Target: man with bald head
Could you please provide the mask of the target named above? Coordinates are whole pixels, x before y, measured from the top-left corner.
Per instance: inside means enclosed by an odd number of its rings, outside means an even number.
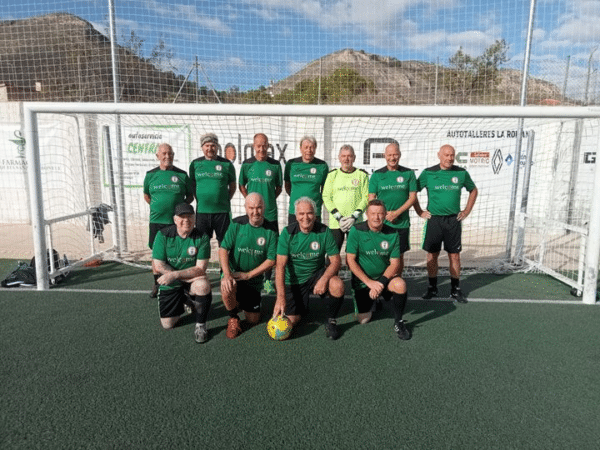
[[[245,160],[242,164],[240,171],[239,182],[239,187],[240,191],[245,198],[249,193],[258,192],[263,197],[265,205],[264,217],[271,222],[277,222],[278,216],[277,205],[276,201],[282,190],[283,178],[280,162],[268,156],[269,142],[268,137],[263,133],[257,133],[253,139],[254,156]]]
[[[219,248],[219,258],[223,273],[221,281],[221,287],[222,299],[230,317],[227,326],[226,336],[230,339],[236,338],[242,331],[242,325],[238,316],[240,309],[244,311],[246,323],[249,327],[258,323],[260,319],[261,290],[265,273],[273,268],[276,260],[277,240],[278,236],[276,223],[265,220],[265,203],[263,197],[257,193],[249,193],[245,199],[245,207],[246,215],[235,218],[231,223]]]
[[[424,187],[428,194],[428,202],[427,209],[423,210],[417,200],[414,205],[416,213],[426,220],[423,248],[427,253],[428,289],[422,298],[429,299],[438,295],[437,285],[438,260],[442,245],[448,254],[451,280],[451,298],[460,303],[466,303],[467,299],[459,287],[460,274],[461,228],[462,221],[471,213],[477,197],[478,191],[468,172],[463,168],[454,165],[455,157],[455,149],[447,144],[442,146],[438,152],[439,164],[423,170],[417,181],[417,188],[420,192]],[[461,192],[463,187],[470,193],[465,208],[461,210]]]
[[[184,202],[191,203],[193,199],[193,189],[191,181],[185,171],[174,166],[174,151],[169,143],[161,143],[157,149],[156,157],[159,162],[159,166],[147,172],[144,179],[143,189],[144,199],[150,206],[149,235],[148,245],[151,250],[158,231],[173,224],[174,209],[177,204]],[[150,294],[151,299],[158,295],[158,284],[156,280],[160,275],[153,267],[153,273],[155,281]]]
[[[409,231],[410,225],[409,210],[416,200],[417,181],[413,170],[400,165],[401,152],[398,143],[394,142],[386,146],[385,153],[386,166],[374,171],[369,182],[369,201],[376,199],[382,200],[386,208],[386,217],[385,223],[397,231],[399,237],[400,251],[400,266],[399,273],[401,277],[404,266],[404,253],[410,249]]]
[[[264,200],[264,218],[277,226],[278,219],[277,198],[282,191],[283,177],[281,165],[277,160],[268,156],[269,143],[268,138],[265,133],[257,133],[253,139],[254,156],[245,160],[242,164],[240,171],[239,182],[239,187],[240,191],[244,197],[253,192],[260,194]],[[272,293],[274,288],[271,278],[272,272],[270,269],[265,275],[264,289],[267,294]]]

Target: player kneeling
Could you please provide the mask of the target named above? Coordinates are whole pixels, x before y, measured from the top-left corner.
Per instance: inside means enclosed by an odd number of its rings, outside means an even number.
[[[194,337],[197,343],[204,343],[208,336],[206,324],[208,313],[212,300],[211,288],[210,283],[206,276],[206,271],[210,254],[210,244],[208,236],[194,228],[195,214],[192,206],[187,203],[180,203],[175,207],[174,216],[174,225],[163,229],[158,232],[153,245],[153,267],[159,275],[157,281],[159,285],[158,295],[161,326],[166,329],[170,329],[174,327],[184,311],[184,306],[189,298],[195,310],[196,322]]]
[[[230,339],[236,338],[242,331],[242,326],[238,315],[240,309],[244,311],[246,323],[249,327],[257,324],[260,320],[261,290],[265,273],[273,268],[276,258],[277,234],[277,223],[266,221],[264,215],[265,205],[263,197],[257,193],[250,193],[245,200],[245,207],[246,215],[237,218],[232,221],[221,244],[219,251],[219,257],[223,273],[221,283],[222,299],[230,317],[228,321],[226,336]]]
[[[391,300],[395,321],[394,329],[401,340],[408,340],[411,336],[402,318],[407,299],[406,283],[398,274],[401,266],[399,241],[396,230],[384,224],[386,209],[382,201],[378,200],[370,200],[366,211],[367,221],[354,226],[349,233],[346,250],[347,263],[352,273],[352,286],[354,290],[359,323],[364,324],[370,321],[372,315],[371,308],[380,295],[387,301]]]
[[[277,295],[273,313],[273,317],[286,315],[295,327],[308,310],[309,296],[313,294],[324,298],[328,295],[327,306],[327,320],[325,324],[326,336],[334,341],[341,336],[337,323],[337,316],[344,299],[344,285],[341,279],[337,276],[341,263],[339,251],[330,229],[316,220],[316,207],[314,201],[307,197],[300,197],[295,203],[296,222],[283,229],[278,241],[276,267],[276,281]],[[326,264],[326,255],[329,259],[329,265]]]

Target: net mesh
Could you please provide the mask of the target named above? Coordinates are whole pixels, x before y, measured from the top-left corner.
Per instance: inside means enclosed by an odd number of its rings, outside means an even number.
[[[6,0],[0,6],[0,81],[5,99],[103,102],[115,100],[113,90],[116,81],[119,102],[327,103],[420,104],[518,104],[530,8],[526,0],[502,0],[493,2],[410,0],[372,5],[359,0],[333,1],[208,0],[201,3],[189,0],[175,2],[126,0],[114,2],[115,33],[110,28],[111,9],[109,0],[45,2]],[[536,3],[527,104],[577,103],[596,104],[600,92],[597,45],[600,35],[597,25],[600,15],[597,1],[552,0]],[[113,62],[110,46],[113,34],[117,45]],[[113,81],[113,65],[119,78]]]
[[[331,169],[339,167],[338,152],[342,145],[351,144],[356,151],[356,166],[370,173],[385,165],[384,150],[388,142],[399,142],[402,154],[400,164],[415,170],[417,177],[424,168],[438,164],[437,150],[446,143],[456,148],[456,164],[467,168],[477,186],[479,194],[474,210],[463,224],[462,266],[469,271],[548,270],[577,281],[591,203],[595,155],[599,126],[597,119],[525,119],[521,160],[517,161],[516,149],[518,122],[517,118],[499,119],[399,117],[233,116],[145,114],[122,114],[116,122],[115,116],[106,114],[39,114],[39,139],[45,219],[55,222],[50,228],[52,246],[73,259],[84,258],[97,251],[107,251],[110,258],[147,265],[151,256],[147,246],[149,209],[143,198],[142,188],[145,172],[157,166],[156,149],[161,142],[169,142],[175,150],[175,166],[187,171],[191,161],[202,155],[199,136],[212,131],[219,136],[219,154],[233,160],[237,177],[243,160],[253,156],[252,138],[259,130],[269,137],[269,154],[284,166],[289,159],[299,156],[299,140],[305,135],[314,135],[318,143],[316,156],[326,161]],[[410,251],[405,254],[406,276],[423,275],[426,254],[420,249],[424,222],[411,208]],[[85,214],[72,219],[73,214],[96,212],[101,205],[108,205],[108,211],[117,210],[120,197],[124,202],[124,230],[120,236],[112,211],[107,216],[111,223],[102,223],[101,238],[94,231],[94,214]],[[284,191],[277,201],[280,229],[287,224],[289,198]],[[27,187],[18,185],[16,177],[4,187],[5,195],[17,199],[24,197]],[[242,194],[238,190],[232,199],[232,217],[244,214]],[[18,232],[28,236],[28,218],[8,217],[11,211],[2,211],[8,222],[24,221]],[[517,201],[515,223],[511,232],[510,210],[513,193]],[[418,195],[422,205],[427,206],[427,196],[424,190]],[[519,183],[514,184],[514,176],[517,165],[520,169]],[[328,224],[328,214],[324,209],[323,221]],[[441,266],[448,265],[442,253]],[[466,201],[467,193],[463,191],[462,206]],[[6,252],[17,252],[17,244]],[[120,146],[117,137],[117,129],[121,131]],[[218,245],[213,238],[213,252]],[[26,255],[34,251],[28,246]]]

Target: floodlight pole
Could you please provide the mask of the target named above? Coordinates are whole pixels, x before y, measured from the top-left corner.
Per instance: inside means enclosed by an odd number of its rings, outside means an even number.
[[[521,116],[518,121],[515,156],[515,167],[513,177],[510,207],[509,210],[508,231],[506,243],[506,259],[509,263],[511,259],[513,233],[514,235],[517,194],[519,179],[519,173],[521,161],[521,155],[524,119]],[[530,5],[530,9],[528,29],[524,62],[522,72],[522,78],[520,104],[521,107],[525,107],[527,102],[527,82],[529,70],[531,47],[533,36],[533,30],[535,14],[536,0],[531,0]]]
[[[127,251],[127,238],[125,220],[124,172],[122,143],[122,135],[121,118],[118,113],[115,117],[116,136],[115,140],[117,157],[117,168],[119,176],[118,185],[119,183],[119,194],[117,198],[117,204],[114,205],[116,219],[117,235],[118,240],[115,244],[119,255]],[[111,57],[113,81],[113,103],[119,103],[120,95],[120,86],[119,79],[117,45],[115,11],[114,0],[108,0],[109,10],[110,41],[111,43]]]
[[[588,70],[585,88],[584,99],[584,103],[585,105],[589,105],[589,90],[590,80],[592,73],[592,62],[593,56],[597,49],[598,49],[598,45],[592,49],[592,50],[589,57],[588,64]]]
[[[562,94],[563,100],[566,99],[566,93],[567,87],[568,77],[570,66],[570,61],[571,57],[569,54],[567,57],[565,73],[565,78],[563,84]]]

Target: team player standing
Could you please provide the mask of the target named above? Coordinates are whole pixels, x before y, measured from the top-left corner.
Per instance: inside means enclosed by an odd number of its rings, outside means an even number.
[[[150,248],[160,242],[158,249],[153,249],[153,263],[163,327],[171,328],[176,322],[184,305],[191,305],[196,314],[195,341],[204,343],[207,339],[206,320],[211,303],[210,284],[206,284],[207,243],[215,232],[219,247],[219,259],[222,270],[221,289],[223,303],[229,315],[226,336],[232,339],[260,321],[261,289],[274,267],[277,293],[273,316],[286,315],[296,326],[308,309],[309,295],[327,297],[326,337],[337,339],[340,335],[336,320],[344,298],[344,284],[338,275],[341,264],[340,250],[347,235],[346,260],[350,272],[358,323],[369,323],[376,300],[381,299],[390,302],[394,317],[394,328],[400,340],[410,339],[410,333],[402,317],[407,299],[406,284],[401,277],[404,266],[404,253],[409,249],[410,207],[425,221],[423,248],[427,253],[428,289],[422,298],[429,299],[438,295],[437,284],[438,260],[442,247],[450,256],[451,296],[456,302],[467,303],[466,297],[460,289],[461,222],[472,212],[477,196],[477,188],[466,170],[454,165],[455,151],[451,145],[443,145],[438,152],[439,164],[425,169],[417,179],[413,170],[400,165],[401,152],[397,143],[390,143],[385,150],[386,166],[375,171],[370,178],[364,170],[354,167],[356,155],[351,145],[342,146],[339,153],[340,168],[329,171],[327,163],[315,157],[317,142],[313,136],[304,136],[300,141],[301,156],[288,161],[283,172],[279,161],[268,157],[268,137],[260,132],[253,137],[254,156],[243,162],[238,181],[240,191],[245,198],[246,215],[232,220],[230,201],[236,189],[235,169],[231,161],[217,155],[218,137],[211,132],[200,137],[204,156],[191,161],[188,179],[173,164],[173,151],[168,144],[161,144],[157,157],[161,165],[147,174],[148,188],[144,182],[144,197],[151,206]],[[160,214],[151,190],[152,173],[167,170],[177,173],[170,179],[183,185],[178,195],[163,196]],[[276,199],[282,191],[282,184],[290,198],[288,225],[279,234]],[[166,253],[173,246],[189,255],[202,257],[196,265],[172,265]],[[205,239],[183,249],[177,242],[190,236]],[[428,204],[424,210],[417,201],[417,191],[427,190]],[[192,195],[196,200],[196,211],[189,231],[189,214]],[[323,203],[330,215],[328,228],[320,221]],[[462,187],[469,192],[466,208],[461,210]],[[183,276],[168,274],[183,266]],[[172,228],[158,234],[160,229],[173,223]],[[246,315],[243,323],[238,317],[241,310]],[[173,242],[165,245],[165,238]]]

